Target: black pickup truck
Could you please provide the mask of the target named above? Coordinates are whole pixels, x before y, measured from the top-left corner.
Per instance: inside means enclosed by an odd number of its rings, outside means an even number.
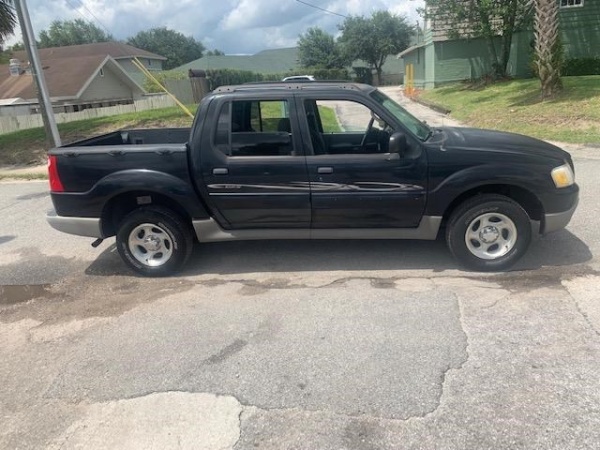
[[[67,233],[98,238],[94,244],[115,235],[119,253],[129,266],[143,275],[160,276],[179,270],[189,257],[195,242],[260,239],[436,239],[444,231],[450,251],[464,265],[475,270],[494,271],[508,268],[524,254],[534,236],[565,228],[579,201],[571,156],[556,146],[520,135],[466,128],[432,128],[418,120],[376,88],[367,85],[333,82],[255,84],[221,87],[202,100],[191,129],[124,130],[53,149],[48,153],[51,195],[55,210],[46,217],[52,227]]]

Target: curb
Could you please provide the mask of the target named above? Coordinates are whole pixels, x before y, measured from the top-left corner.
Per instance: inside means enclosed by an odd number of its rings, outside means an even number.
[[[0,181],[31,181],[48,180],[48,170],[46,164],[39,164],[37,165],[8,165],[0,166]]]
[[[27,182],[34,182],[47,181],[48,179],[47,175],[38,174],[34,173],[24,173],[16,174],[4,173],[0,172],[0,183],[5,182],[12,182],[16,181]]]
[[[451,113],[451,110],[439,105],[435,103],[420,99],[421,98],[415,97],[407,97],[411,100],[415,102],[431,109],[442,114],[447,115]]]

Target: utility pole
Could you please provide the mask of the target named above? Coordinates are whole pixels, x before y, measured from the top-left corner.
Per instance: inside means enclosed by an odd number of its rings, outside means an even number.
[[[44,76],[43,69],[39,56],[29,14],[25,0],[13,0],[22,32],[24,44],[31,64],[32,75],[34,79],[36,90],[48,143],[56,147],[61,146],[61,140],[55,120],[51,102]]]

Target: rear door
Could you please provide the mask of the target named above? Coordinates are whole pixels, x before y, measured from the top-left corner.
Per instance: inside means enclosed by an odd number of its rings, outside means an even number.
[[[298,121],[293,96],[282,95],[231,100],[223,97],[212,102],[209,117],[218,117],[213,125],[208,143],[205,132],[201,157],[202,174],[211,206],[217,211],[224,227],[234,229],[269,228],[309,228],[311,219],[310,202],[310,191],[306,163],[298,128]]]
[[[302,100],[300,116],[304,118],[307,163],[311,188],[312,218],[312,228],[409,228],[418,226],[424,210],[426,198],[426,157],[418,142],[409,142],[410,149],[403,156],[388,153],[389,137],[398,127],[386,121],[376,105],[368,105],[359,101],[322,97],[309,97]]]

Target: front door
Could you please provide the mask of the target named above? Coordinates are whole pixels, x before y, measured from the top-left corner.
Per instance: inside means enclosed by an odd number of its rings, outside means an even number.
[[[418,226],[424,210],[426,195],[426,158],[418,143],[411,143],[412,147],[403,155],[388,152],[389,137],[395,130],[377,115],[375,111],[361,103],[345,100],[320,100],[316,98],[303,100],[301,113],[305,118],[306,135],[311,136],[307,148],[307,162],[311,191],[312,215],[312,228],[409,228]]]
[[[273,228],[309,228],[311,219],[310,204],[310,192],[305,158],[297,129],[298,123],[292,98],[253,99],[228,101],[224,100],[211,107],[219,108],[218,119],[212,139],[212,152],[203,152],[202,171],[209,199],[224,227],[232,229]]]

